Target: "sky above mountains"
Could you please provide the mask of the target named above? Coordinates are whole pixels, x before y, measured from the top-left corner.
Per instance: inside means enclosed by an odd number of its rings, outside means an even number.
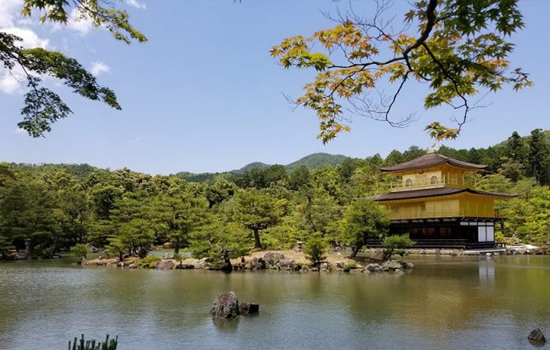
[[[100,83],[114,89],[124,110],[115,112],[104,105],[74,96],[55,81],[48,81],[66,100],[75,114],[55,124],[46,138],[34,139],[17,129],[24,91],[17,78],[0,71],[0,161],[39,163],[88,163],[98,167],[114,169],[124,167],[143,172],[166,174],[184,170],[194,172],[213,172],[235,169],[254,161],[286,164],[311,153],[324,152],[363,158],[379,152],[383,157],[393,149],[403,150],[414,144],[427,149],[433,142],[422,129],[434,119],[448,124],[448,110],[425,111],[422,107],[422,88],[412,85],[401,94],[396,116],[416,111],[419,120],[405,129],[395,129],[386,124],[362,118],[354,118],[351,133],[343,134],[326,146],[316,139],[318,123],[314,112],[300,108],[293,112],[282,93],[298,97],[304,84],[312,77],[311,73],[283,69],[269,55],[270,48],[291,35],[307,35],[334,24],[321,14],[347,8],[348,1],[314,0],[244,1],[235,3],[231,0],[191,1],[147,1],[127,0],[125,5],[135,26],[149,37],[149,43],[126,45],[113,39],[106,30],[92,28],[89,23],[72,21],[65,27],[38,24],[34,21],[20,18],[21,0],[2,0],[0,7],[0,30],[6,30],[25,38],[27,45],[56,49],[76,58],[96,75]],[[511,57],[512,65],[521,67],[530,74],[535,86],[515,93],[509,87],[497,94],[489,94],[482,103],[487,106],[474,111],[475,120],[466,125],[458,140],[445,142],[447,146],[457,148],[486,147],[506,139],[514,130],[525,136],[534,128],[550,129],[550,73],[545,57],[550,57],[550,46],[546,44],[546,35],[549,31],[545,13],[550,13],[550,1],[521,1],[520,7],[525,17],[526,28],[511,39],[517,46]],[[388,15],[396,14],[396,25],[409,5],[398,0]],[[373,10],[371,1],[352,1],[357,10],[367,14]]]

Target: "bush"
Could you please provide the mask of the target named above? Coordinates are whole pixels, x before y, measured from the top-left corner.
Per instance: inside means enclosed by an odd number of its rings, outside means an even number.
[[[80,340],[74,339],[74,343],[69,342],[68,350],[116,350],[118,343],[118,336],[114,339],[109,339],[109,335],[107,335],[104,343],[98,342],[96,345],[96,340],[85,340],[83,334]]]
[[[343,272],[350,272],[352,270],[357,268],[357,265],[355,261],[350,261],[346,263],[343,268]]]
[[[90,252],[89,248],[84,244],[79,243],[74,246],[70,248],[70,254],[78,258],[82,258],[86,259],[87,258],[87,254],[91,253]]]
[[[151,267],[152,264],[157,262],[161,260],[162,259],[158,256],[154,255],[150,255],[146,257],[137,261],[136,264],[137,265],[141,267]]]
[[[179,253],[174,253],[173,255],[173,259],[180,262],[185,259],[184,255],[183,255]]]
[[[390,260],[394,252],[396,252],[403,256],[405,253],[405,249],[415,244],[415,242],[411,240],[408,234],[401,235],[391,235],[387,237],[383,240],[382,244],[384,248],[384,255],[383,260]]]
[[[318,266],[326,257],[325,255],[328,250],[328,246],[327,242],[323,239],[319,237],[313,237],[308,240],[305,248],[304,252],[307,258],[312,261],[315,266]]]

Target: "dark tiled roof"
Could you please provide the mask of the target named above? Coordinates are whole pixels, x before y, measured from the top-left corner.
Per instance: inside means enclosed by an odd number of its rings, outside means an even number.
[[[392,192],[371,197],[367,198],[376,201],[386,201],[395,200],[412,199],[430,197],[435,197],[439,196],[452,195],[462,193],[467,193],[490,196],[511,198],[517,196],[517,194],[511,194],[495,193],[485,192],[464,188],[442,187],[438,188],[406,191]]]
[[[451,158],[435,153],[429,153],[413,160],[389,167],[384,167],[380,168],[381,171],[386,172],[392,172],[427,168],[435,166],[442,164],[447,163],[454,166],[464,168],[481,170],[487,167],[486,165],[479,165],[458,160]]]

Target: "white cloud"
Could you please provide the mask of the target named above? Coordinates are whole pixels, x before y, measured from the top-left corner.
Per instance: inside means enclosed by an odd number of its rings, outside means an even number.
[[[26,133],[26,131],[20,128],[16,128],[15,133],[16,134],[22,134]]]
[[[105,73],[109,73],[110,71],[110,66],[102,62],[98,61],[96,62],[92,62],[91,71],[92,74],[97,77],[102,74]]]
[[[20,89],[21,85],[20,81],[11,75],[6,71],[4,71],[2,76],[0,79],[0,91],[1,91],[7,94],[14,94]]]
[[[70,29],[78,32],[82,35],[86,35],[93,27],[93,23],[90,19],[86,18],[82,18],[78,10],[76,8],[71,11],[66,27]]]
[[[7,94],[14,94],[22,92],[22,86],[25,81],[26,76],[23,70],[20,66],[16,66],[10,71],[4,68],[0,67],[0,91]]]
[[[0,28],[1,31],[11,34],[15,35],[23,39],[21,45],[26,48],[32,48],[39,47],[44,48],[48,47],[49,43],[49,39],[40,39],[36,33],[30,29],[25,28],[13,27],[8,27],[6,28]]]
[[[137,0],[125,0],[126,4],[133,7],[141,9],[146,9],[146,5],[144,3],[140,2]]]
[[[4,28],[14,26],[16,18],[20,18],[20,12],[22,8],[23,4],[23,0],[1,0],[2,3],[0,7],[0,28]]]

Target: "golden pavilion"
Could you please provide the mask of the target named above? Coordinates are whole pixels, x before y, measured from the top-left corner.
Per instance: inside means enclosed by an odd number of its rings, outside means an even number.
[[[409,234],[419,248],[457,248],[470,249],[495,247],[495,223],[503,219],[495,212],[494,205],[495,201],[517,196],[512,194],[493,193],[478,191],[467,185],[467,175],[482,171],[487,166],[474,164],[450,158],[430,150],[427,154],[407,162],[393,166],[379,168],[383,172],[398,177],[399,181],[392,184],[389,192],[371,198],[390,210],[390,234]]]

